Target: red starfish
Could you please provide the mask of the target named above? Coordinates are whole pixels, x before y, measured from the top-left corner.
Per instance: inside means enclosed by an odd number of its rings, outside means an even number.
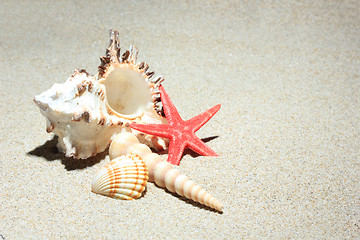
[[[170,139],[168,155],[168,162],[177,165],[179,165],[183,152],[187,147],[201,155],[208,156],[219,156],[194,134],[198,130],[215,115],[222,105],[219,104],[204,112],[186,121],[181,118],[176,108],[161,84],[159,88],[164,109],[165,114],[169,124],[138,124],[134,123],[130,124],[130,127],[136,130],[149,134]]]

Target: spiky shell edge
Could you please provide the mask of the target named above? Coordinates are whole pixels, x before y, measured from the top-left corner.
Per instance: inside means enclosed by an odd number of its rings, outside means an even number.
[[[100,81],[106,78],[111,71],[111,68],[116,65],[120,67],[129,68],[142,74],[146,80],[150,85],[153,97],[154,107],[155,110],[160,116],[165,117],[165,116],[161,101],[160,93],[158,88],[164,80],[164,78],[160,76],[153,80],[152,78],[156,73],[153,71],[149,71],[149,66],[146,62],[142,62],[136,63],[137,59],[138,51],[136,47],[130,44],[130,49],[125,51],[120,58],[121,53],[119,52],[121,51],[119,39],[119,35],[118,31],[110,30],[110,41],[109,45],[106,50],[106,54],[100,57],[101,64],[99,65],[97,78],[99,82]]]

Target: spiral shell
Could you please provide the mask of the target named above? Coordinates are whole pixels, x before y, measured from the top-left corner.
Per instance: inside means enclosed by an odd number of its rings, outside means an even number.
[[[169,163],[167,161],[163,161],[159,155],[151,152],[150,148],[144,144],[140,144],[136,136],[128,132],[124,132],[115,136],[110,146],[109,154],[111,159],[115,159],[119,156],[125,154],[134,154],[143,159],[148,170],[149,177],[149,181],[153,182],[160,187],[165,188],[171,192],[176,193],[187,198],[222,212],[223,206],[220,201],[214,198],[214,197],[188,178],[187,176],[183,175]]]
[[[128,154],[117,157],[108,163],[98,172],[93,180],[92,185],[92,191],[95,193],[107,196],[114,198],[126,200],[132,200],[140,197],[142,193],[145,189],[148,179],[148,172],[145,164],[143,160],[137,156],[132,154]]]
[[[118,31],[111,31],[109,45],[104,56],[100,57],[101,62],[96,77],[83,70],[76,69],[74,73],[63,83],[54,85],[49,89],[34,98],[35,104],[39,107],[41,114],[46,116],[47,132],[52,132],[58,136],[58,149],[64,152],[66,157],[85,159],[104,151],[109,145],[114,135],[124,131],[134,131],[129,127],[131,123],[152,124],[167,124],[162,105],[159,87],[164,78],[160,77],[155,78],[154,73],[145,62],[137,62],[138,51],[133,45],[121,56],[120,52],[119,35]],[[137,132],[140,141],[160,151],[167,148],[168,140],[160,137]]]

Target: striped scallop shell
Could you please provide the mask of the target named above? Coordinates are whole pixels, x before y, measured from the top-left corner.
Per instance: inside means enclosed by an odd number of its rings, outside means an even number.
[[[138,139],[134,134],[127,132],[123,132],[114,137],[109,149],[109,153],[110,159],[115,159],[124,154],[134,154],[144,160],[149,174],[149,181],[154,183],[158,186],[166,189],[173,193],[175,193],[179,195],[222,212],[223,204],[202,188],[202,187],[191,180],[186,176],[182,174],[168,162],[163,160],[158,154],[152,152],[150,148],[144,144],[140,144]]]
[[[148,172],[145,164],[143,160],[136,155],[132,154],[126,154],[128,155],[123,155],[114,159],[108,163],[98,172],[93,180],[92,185],[92,192],[114,198],[126,200],[132,200],[141,197],[142,193],[145,189],[148,179]]]

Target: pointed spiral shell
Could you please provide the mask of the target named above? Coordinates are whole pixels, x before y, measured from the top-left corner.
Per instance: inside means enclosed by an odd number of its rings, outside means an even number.
[[[160,187],[165,188],[171,192],[176,193],[187,198],[222,212],[222,205],[220,201],[216,199],[198,185],[192,181],[186,176],[182,174],[169,163],[167,161],[163,161],[159,155],[151,152],[150,148],[144,144],[140,144],[136,136],[131,133],[123,132],[114,137],[109,150],[110,159],[113,159],[121,155],[128,154],[133,154],[138,156],[143,159],[148,170],[149,177],[149,181],[154,182]]]
[[[132,200],[140,197],[146,186],[148,178],[148,172],[145,164],[143,160],[137,156],[132,154],[128,154],[117,157],[108,163],[101,169],[99,171],[94,178],[92,184],[92,191],[95,193],[107,196],[114,198],[126,200]]]

